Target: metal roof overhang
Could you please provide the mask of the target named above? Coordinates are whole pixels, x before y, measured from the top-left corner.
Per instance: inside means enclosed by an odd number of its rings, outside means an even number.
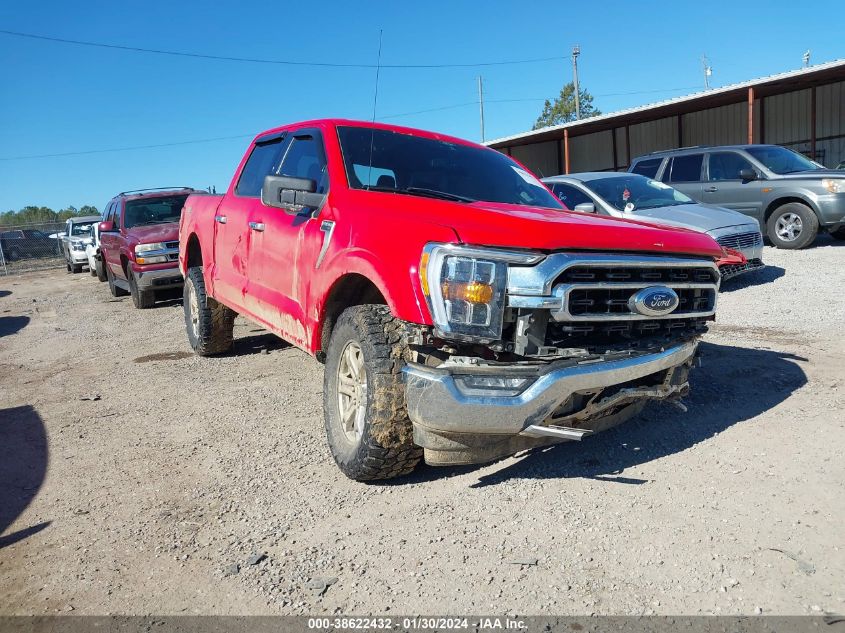
[[[753,88],[755,98],[790,92],[845,79],[845,59],[812,67],[693,94],[657,103],[523,133],[490,141],[485,145],[495,148],[512,147],[564,139],[564,130],[568,129],[570,138],[627,125],[631,125],[686,113],[747,101],[749,88]]]

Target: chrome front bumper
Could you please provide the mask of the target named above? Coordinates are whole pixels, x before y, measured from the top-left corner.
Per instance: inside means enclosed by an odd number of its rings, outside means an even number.
[[[436,433],[488,435],[512,435],[521,433],[531,425],[540,425],[575,393],[614,386],[678,366],[691,359],[696,351],[697,341],[691,341],[654,353],[616,360],[573,364],[569,361],[557,361],[539,369],[515,366],[483,367],[452,365],[446,368],[433,368],[410,363],[404,367],[406,399],[409,416],[414,425]],[[531,380],[521,393],[514,395],[500,395],[470,390],[460,386],[461,377],[479,375],[507,378],[527,377]]]

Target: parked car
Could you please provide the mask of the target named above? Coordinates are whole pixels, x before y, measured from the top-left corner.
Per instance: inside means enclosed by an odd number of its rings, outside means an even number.
[[[91,215],[86,216],[67,218],[65,232],[61,236],[62,249],[66,262],[68,272],[77,273],[82,272],[84,266],[88,265],[88,259],[86,253],[86,248],[92,241],[92,233],[93,225],[101,220],[100,216]]]
[[[621,218],[646,221],[704,232],[723,246],[740,252],[746,259],[744,265],[726,261],[720,268],[723,280],[762,267],[763,239],[757,222],[745,215],[731,210],[699,204],[684,194],[661,182],[637,174],[605,172],[591,172],[546,178],[542,180],[569,209]]]
[[[840,171],[826,169],[797,152],[775,145],[734,145],[713,147],[696,147],[658,152],[637,158],[632,162],[629,171],[669,184],[698,201],[738,211],[754,218],[759,222],[761,230],[776,247],[787,249],[805,248],[814,241],[819,230],[826,230],[836,239],[845,239],[845,177]]]
[[[157,291],[182,287],[183,280],[178,265],[178,227],[183,206],[190,193],[201,193],[189,187],[148,189],[123,192],[114,197],[106,206],[100,226],[100,253],[111,294],[115,296],[131,295],[134,306],[140,309],[150,308],[155,304]]]
[[[100,282],[105,282],[107,279],[103,262],[100,251],[100,222],[95,222],[92,227],[92,241],[86,247],[86,255],[88,259],[89,270],[92,276],[96,276]]]
[[[233,320],[238,313],[324,361],[324,422],[330,450],[341,471],[357,480],[387,478],[410,472],[423,456],[431,464],[481,463],[531,447],[572,440],[618,424],[639,412],[648,400],[674,400],[685,394],[698,339],[715,313],[719,274],[714,262],[723,249],[706,234],[570,212],[529,172],[500,152],[455,138],[396,126],[340,120],[319,120],[276,128],[254,138],[224,195],[189,196],[182,215],[179,262],[185,278],[184,307],[188,342],[201,357],[228,352],[233,346]]]
[[[57,256],[60,251],[60,242],[42,231],[33,229],[13,229],[0,232],[0,248],[6,261],[15,261],[25,257],[33,258]]]

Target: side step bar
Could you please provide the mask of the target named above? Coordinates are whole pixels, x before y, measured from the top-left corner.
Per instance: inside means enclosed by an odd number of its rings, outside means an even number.
[[[575,441],[580,441],[584,436],[592,433],[592,430],[557,426],[546,426],[530,425],[519,434],[530,437],[549,437],[566,440]]]

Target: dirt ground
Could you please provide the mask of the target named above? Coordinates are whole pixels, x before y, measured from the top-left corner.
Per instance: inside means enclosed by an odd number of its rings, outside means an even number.
[[[326,448],[321,403],[322,365],[239,318],[235,353],[212,360],[190,355],[178,299],[141,312],[86,274],[42,273],[0,278],[0,614],[334,614],[430,614],[491,613],[536,614],[796,614],[845,613],[845,393],[844,389],[845,245],[821,238],[816,247],[799,253],[766,249],[767,270],[725,285],[717,322],[703,343],[703,366],[695,371],[687,414],[667,405],[651,405],[639,418],[601,435],[479,467],[440,469],[422,466],[409,479],[364,485],[347,480],[336,468]]]

